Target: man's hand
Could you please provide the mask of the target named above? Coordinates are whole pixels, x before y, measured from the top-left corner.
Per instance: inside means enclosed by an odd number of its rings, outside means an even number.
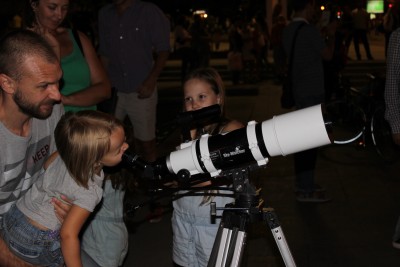
[[[57,218],[61,223],[62,224],[72,205],[72,203],[70,199],[63,195],[60,196],[61,200],[54,197],[52,200],[52,203],[54,207],[55,214]]]
[[[143,99],[151,97],[155,89],[156,85],[156,79],[151,78],[147,78],[139,88],[138,93],[138,97],[139,99]]]

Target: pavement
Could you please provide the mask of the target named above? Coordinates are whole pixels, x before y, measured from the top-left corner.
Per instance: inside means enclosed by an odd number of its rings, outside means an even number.
[[[330,145],[320,148],[316,169],[316,182],[327,189],[327,193],[333,200],[324,204],[300,203],[295,201],[293,159],[292,155],[269,158],[269,162],[265,167],[252,173],[250,177],[253,184],[262,189],[261,195],[268,207],[272,207],[278,217],[288,245],[287,250],[291,251],[296,265],[302,267],[400,267],[400,250],[392,248],[391,241],[397,219],[400,214],[400,160],[388,164],[381,160],[370,143],[365,148],[352,144],[347,145]],[[171,253],[172,243],[170,195],[160,201],[166,208],[160,223],[149,223],[146,219],[148,207],[144,206],[126,220],[130,234],[129,239],[130,250],[123,267],[139,266],[154,267],[172,267]],[[227,81],[227,116],[246,122],[252,120],[260,122],[271,119],[273,116],[289,112],[280,108],[279,101],[281,89],[273,80],[266,80],[257,83],[232,86]],[[269,228],[263,221],[250,224],[241,266],[252,267],[264,266],[273,267],[286,266]],[[159,110],[166,122],[174,117],[181,107],[179,84],[159,84],[160,100]],[[165,155],[173,151],[179,143],[179,129],[171,129],[159,141],[159,154]],[[385,61],[382,37],[370,36],[372,53],[376,61]],[[148,196],[139,190],[128,195],[129,203],[140,204],[148,200]],[[349,56],[356,59],[352,47]],[[222,63],[218,60],[212,60],[211,65]],[[179,64],[174,60],[167,64]]]

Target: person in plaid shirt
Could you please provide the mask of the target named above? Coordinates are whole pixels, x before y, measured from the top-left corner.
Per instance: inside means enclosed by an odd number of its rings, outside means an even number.
[[[388,46],[387,55],[387,61],[386,80],[385,91],[384,95],[386,108],[385,113],[385,118],[389,123],[391,127],[393,140],[394,140],[395,144],[400,145],[400,62],[400,27],[391,34]],[[393,236],[393,247],[400,249],[400,216],[395,227],[395,232]]]

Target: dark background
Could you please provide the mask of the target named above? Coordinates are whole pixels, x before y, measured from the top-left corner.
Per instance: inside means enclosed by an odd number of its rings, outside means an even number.
[[[152,2],[159,6],[171,19],[171,26],[173,26],[173,22],[180,14],[191,15],[195,9],[205,9],[209,16],[212,25],[217,18],[221,23],[228,18],[232,21],[239,19],[247,21],[254,17],[260,18],[264,18],[266,13],[266,1],[272,0],[146,0],[144,1]],[[94,24],[97,19],[98,10],[103,6],[112,0],[71,0],[71,10],[68,15],[88,19]],[[3,32],[12,26],[12,20],[15,14],[22,14],[24,3],[29,0],[2,0],[2,7],[0,10],[0,31]],[[361,2],[365,4],[367,0],[316,0],[318,5],[325,5],[329,4],[334,11],[341,10],[344,4],[354,7],[356,3]],[[291,3],[297,0],[287,0],[288,14],[291,14]],[[389,2],[397,1],[399,0],[385,0],[385,8],[389,7]]]
[[[209,14],[223,19],[227,17],[233,18],[239,16],[251,17],[261,13],[265,14],[265,4],[266,0],[146,0],[156,4],[166,13],[173,17],[179,14],[190,14],[193,10],[200,9],[206,9]],[[2,21],[9,21],[14,15],[22,10],[23,5],[26,0],[2,0],[2,8],[0,10],[0,17]],[[71,4],[76,5],[87,11],[90,11],[97,14],[97,10],[105,4],[111,2],[110,0],[71,0]],[[353,4],[358,1],[340,0],[316,0],[320,4],[324,4],[328,3],[335,7],[339,7],[345,4]],[[296,0],[288,0],[288,8],[290,12],[291,2]],[[392,0],[386,0],[388,7],[388,1],[394,1]],[[365,2],[367,0],[360,0]]]

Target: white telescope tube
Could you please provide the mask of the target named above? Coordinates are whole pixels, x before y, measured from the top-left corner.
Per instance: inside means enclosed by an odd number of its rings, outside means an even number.
[[[247,127],[230,132],[226,134],[210,136],[205,135],[200,138],[189,143],[182,144],[179,150],[170,153],[161,165],[166,166],[169,172],[176,174],[181,170],[187,170],[192,175],[203,173],[210,173],[212,177],[218,175],[221,171],[255,163],[259,165],[265,165],[268,161],[268,157],[282,155],[282,156],[326,145],[331,143],[327,132],[322,114],[321,105],[318,105],[281,115],[275,116],[271,119],[258,124],[254,122],[250,122]]]
[[[284,156],[298,152],[326,145],[331,143],[325,127],[325,125],[322,114],[321,105],[318,105],[303,109],[297,111],[275,116],[270,120],[264,121],[262,125],[263,138],[270,156],[275,156],[280,155]]]

